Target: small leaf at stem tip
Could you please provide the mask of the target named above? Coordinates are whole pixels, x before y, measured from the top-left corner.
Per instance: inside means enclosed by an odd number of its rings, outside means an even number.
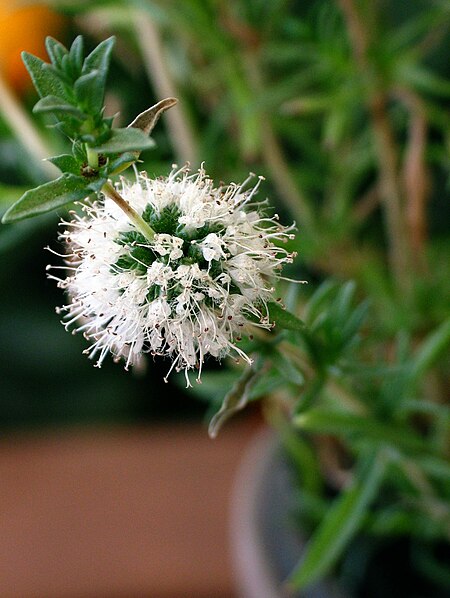
[[[177,104],[178,100],[174,98],[167,98],[162,100],[153,106],[138,115],[128,126],[130,128],[134,128],[139,129],[146,134],[149,135],[153,129],[162,113]]]

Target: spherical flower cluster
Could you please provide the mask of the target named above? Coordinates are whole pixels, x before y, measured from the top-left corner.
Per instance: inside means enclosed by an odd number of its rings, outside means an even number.
[[[116,190],[154,231],[154,237],[151,241],[138,231],[122,210],[108,198],[84,205],[81,214],[74,213],[61,236],[68,248],[65,258],[69,274],[64,280],[51,275],[68,293],[71,302],[59,309],[66,329],[76,322],[75,331],[82,331],[91,344],[86,351],[99,367],[109,351],[116,359],[124,359],[126,368],[138,362],[143,353],[167,356],[173,361],[170,370],[184,371],[189,385],[187,371],[196,368],[199,381],[205,357],[211,355],[219,359],[231,353],[252,362],[238,345],[249,324],[267,329],[273,325],[269,322],[267,303],[273,300],[273,283],[285,263],[292,261],[293,254],[276,244],[292,237],[292,227],[280,226],[277,216],[269,217],[262,213],[261,204],[253,201],[260,181],[250,190],[245,189],[251,177],[242,184],[216,188],[202,169],[192,175],[187,167],[174,171],[166,178],[149,179],[143,172],[132,182],[122,179]]]

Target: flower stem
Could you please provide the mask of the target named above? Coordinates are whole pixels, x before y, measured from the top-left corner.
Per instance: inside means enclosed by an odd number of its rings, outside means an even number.
[[[114,201],[123,211],[136,228],[151,242],[154,240],[155,232],[149,225],[129,204],[116,190],[110,182],[108,182],[103,185],[102,190],[103,193]]]
[[[89,166],[94,169],[97,169],[99,165],[98,153],[86,144],[86,151],[88,163]]]

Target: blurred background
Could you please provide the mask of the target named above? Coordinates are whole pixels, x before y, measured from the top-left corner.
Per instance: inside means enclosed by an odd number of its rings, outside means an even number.
[[[250,170],[266,177],[259,197],[269,197],[285,223],[296,220],[299,232],[291,247],[300,253],[291,275],[310,281],[304,300],[323,279],[356,280],[361,297],[370,297],[379,353],[389,355],[392,338],[401,330],[418,339],[444,319],[450,294],[449,227],[449,4],[443,0],[270,0],[54,0],[43,2],[0,0],[0,208],[2,212],[28,188],[53,177],[42,159],[66,151],[68,144],[41,115],[31,115],[36,96],[19,56],[22,49],[46,59],[43,39],[50,34],[67,45],[81,32],[89,49],[113,33],[116,38],[106,102],[108,115],[117,114],[117,126],[126,126],[139,113],[166,96],[177,96],[179,104],[164,115],[154,132],[157,149],[143,154],[143,168],[151,175],[168,174],[172,163],[206,164],[206,170],[216,181],[242,181]],[[168,386],[161,382],[169,364],[149,361],[146,370],[128,374],[108,360],[99,371],[82,354],[85,339],[66,333],[53,309],[65,300],[52,281],[46,280],[45,265],[57,259],[43,249],[48,245],[58,251],[57,222],[63,212],[0,228],[1,271],[0,460],[3,501],[0,536],[6,539],[1,549],[0,584],[7,596],[153,596],[234,596],[226,548],[226,503],[241,450],[256,426],[253,413],[230,427],[215,444],[206,439],[205,418],[220,397],[213,372],[201,388],[189,393],[174,376]],[[154,530],[150,512],[163,524]],[[125,539],[128,520],[132,539]]]

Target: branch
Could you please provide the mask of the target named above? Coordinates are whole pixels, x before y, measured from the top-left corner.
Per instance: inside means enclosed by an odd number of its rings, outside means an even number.
[[[412,247],[416,258],[423,261],[425,244],[427,236],[426,207],[430,189],[429,178],[425,162],[425,153],[428,129],[425,109],[420,99],[408,90],[398,90],[398,95],[410,112],[410,117],[408,137],[403,167],[403,178],[407,199],[407,216]]]

